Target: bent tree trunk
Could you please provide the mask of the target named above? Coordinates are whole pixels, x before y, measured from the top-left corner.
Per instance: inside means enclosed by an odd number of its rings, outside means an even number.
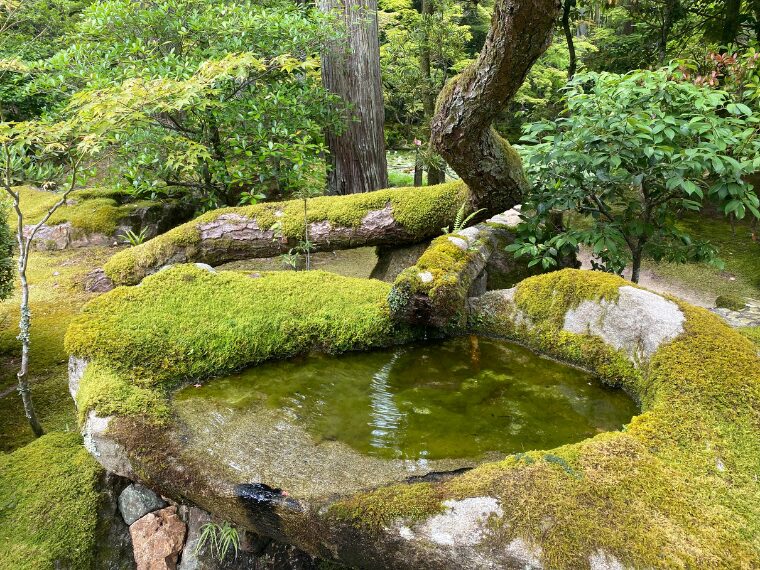
[[[461,74],[450,81],[439,95],[436,114],[431,125],[433,145],[468,186],[471,193],[471,209],[483,208],[492,213],[502,211],[520,203],[527,184],[519,157],[509,144],[492,127],[493,121],[521,86],[529,69],[550,43],[553,28],[559,14],[560,4],[558,0],[497,0],[485,44],[477,60]]]
[[[334,43],[325,49],[322,59],[322,79],[326,89],[342,98],[349,106],[349,114],[345,131],[340,137],[328,131],[326,139],[330,153],[331,169],[328,175],[328,189],[330,194],[346,194],[366,192],[388,187],[387,168],[384,138],[384,109],[380,69],[377,15],[377,0],[319,0],[320,9],[340,17],[345,24],[347,33],[347,42]]]

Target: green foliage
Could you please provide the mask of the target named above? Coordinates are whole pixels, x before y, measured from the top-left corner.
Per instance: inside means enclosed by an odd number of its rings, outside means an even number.
[[[238,530],[227,522],[220,525],[212,522],[208,522],[202,526],[200,535],[193,554],[198,555],[201,550],[208,546],[212,555],[220,562],[224,562],[231,549],[236,558],[240,545],[240,541]]]
[[[41,113],[46,107],[59,101],[61,96],[55,92],[41,92],[29,89],[29,84],[33,76],[33,63],[50,56],[66,44],[66,35],[71,32],[78,16],[92,0],[4,0],[0,5],[0,120],[28,120]]]
[[[466,216],[465,215],[467,204],[466,202],[462,204],[457,212],[453,225],[453,227],[449,226],[442,228],[442,232],[445,234],[452,233],[457,233],[466,228],[468,223],[481,212],[485,210],[482,208],[473,212]]]
[[[139,197],[183,193],[199,201],[204,209],[236,204],[261,194],[276,197],[323,181],[323,128],[340,129],[334,101],[320,85],[318,51],[323,42],[336,36],[339,29],[317,11],[285,1],[245,2],[186,0],[164,0],[137,8],[128,0],[112,0],[92,4],[71,37],[71,45],[49,59],[34,84],[41,91],[55,90],[71,94],[81,90],[124,88],[159,81],[187,82],[211,63],[231,57],[259,63],[247,69],[241,67],[215,82],[212,88],[195,92],[192,99],[179,107],[158,110],[121,137],[113,169],[115,178]]]
[[[460,4],[451,0],[428,0],[432,5],[432,14],[422,14],[411,0],[391,1],[387,0],[380,3],[379,19],[381,30],[380,60],[382,72],[386,113],[397,129],[389,131],[389,143],[391,147],[409,147],[415,138],[427,140],[433,104],[438,93],[448,79],[460,71],[469,61],[465,48],[471,37],[468,27],[462,24],[464,10]],[[422,63],[422,58],[429,62],[429,73]]]
[[[145,242],[147,238],[148,227],[143,227],[138,234],[132,230],[127,230],[121,238],[123,243],[127,243],[133,247],[141,244]]]
[[[605,73],[576,76],[567,91],[568,117],[527,126],[525,140],[535,144],[525,149],[529,173],[534,181],[534,191],[525,205],[536,213],[522,227],[524,237],[509,248],[518,255],[526,255],[547,268],[556,265],[557,256],[582,244],[590,246],[600,261],[600,268],[617,273],[631,260],[637,270],[643,255],[679,262],[714,259],[715,251],[707,242],[695,242],[675,224],[679,210],[699,211],[707,199],[720,204],[725,213],[741,219],[747,214],[760,218],[760,200],[743,177],[760,167],[755,130],[759,120],[748,107],[732,104],[726,93],[675,80],[668,70],[633,72],[623,76]],[[552,213],[573,210],[585,219],[585,226],[547,231]]]
[[[92,561],[100,496],[97,490],[98,479],[102,471],[100,467],[81,444],[81,438],[76,434],[50,433],[9,454],[0,454],[0,567],[21,570],[52,570],[56,568],[89,568]]]

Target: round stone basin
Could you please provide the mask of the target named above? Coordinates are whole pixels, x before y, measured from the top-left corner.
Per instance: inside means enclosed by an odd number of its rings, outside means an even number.
[[[551,448],[590,437],[600,432],[620,429],[638,411],[634,402],[622,391],[602,385],[593,375],[540,356],[514,343],[475,336],[466,336],[447,340],[337,356],[315,355],[261,365],[240,373],[179,390],[172,401],[181,422],[186,449],[228,469],[238,482],[259,482],[297,490],[306,495],[327,493],[338,479],[348,478],[358,488],[427,473],[462,468],[516,452]]]

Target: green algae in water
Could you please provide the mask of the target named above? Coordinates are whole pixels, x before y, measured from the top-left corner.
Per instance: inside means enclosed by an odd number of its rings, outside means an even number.
[[[175,400],[208,399],[210,407],[229,407],[240,413],[254,413],[263,408],[279,410],[285,419],[304,426],[317,441],[335,440],[345,442],[358,451],[377,457],[407,459],[481,458],[495,451],[506,454],[537,449],[548,449],[622,427],[638,411],[634,403],[623,391],[606,387],[588,373],[550,360],[512,343],[473,336],[385,350],[336,356],[316,355],[262,365],[231,376],[213,380],[200,388],[188,387],[176,393]]]

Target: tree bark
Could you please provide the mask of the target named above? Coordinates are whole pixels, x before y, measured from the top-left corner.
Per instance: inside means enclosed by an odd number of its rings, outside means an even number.
[[[559,0],[497,0],[486,42],[477,60],[461,74],[450,81],[439,96],[437,112],[432,123],[432,141],[436,149],[469,187],[471,192],[471,209],[485,208],[483,216],[503,211],[521,202],[527,184],[519,157],[509,144],[492,127],[493,121],[521,86],[529,69],[549,45],[560,7]]]
[[[327,196],[309,199],[306,213],[300,201],[272,202],[260,205],[260,209],[241,208],[220,210],[218,214],[210,213],[135,247],[117,253],[104,267],[107,276],[117,285],[134,285],[166,264],[197,262],[218,265],[241,259],[271,257],[286,253],[304,239],[304,227],[286,235],[272,227],[272,215],[287,225],[288,214],[308,217],[307,235],[312,252],[329,251],[367,246],[397,246],[422,242],[440,234],[442,228],[452,223],[462,203],[468,200],[467,187],[459,181],[443,185],[423,187],[415,191],[395,189],[349,197]],[[357,223],[331,222],[325,212],[342,209],[355,212]],[[292,206],[297,203],[298,211]]]
[[[740,22],[740,18],[741,0],[726,0],[725,5],[724,23],[721,36],[721,43],[724,48],[730,44],[735,42],[739,32]]]
[[[377,0],[319,0],[320,9],[340,16],[347,29],[347,46],[342,46],[335,43],[326,47],[322,57],[322,77],[325,88],[342,98],[350,107],[346,131],[340,137],[330,131],[325,135],[330,153],[331,170],[328,175],[328,190],[330,194],[346,194],[367,192],[388,186],[384,136],[384,107],[380,73],[377,13]]]
[[[429,35],[430,21],[434,13],[434,8],[433,0],[422,0],[421,10],[422,18],[422,27],[423,35],[421,43],[420,58],[420,69],[425,85],[423,93],[423,108],[424,116],[426,121],[431,121],[435,112],[435,106],[436,92],[431,73],[431,39]],[[436,166],[432,161],[428,161],[427,172],[428,170],[428,179],[427,183],[430,185],[443,183],[445,180],[445,170]],[[429,143],[429,152],[432,158],[433,148],[432,143]]]
[[[568,79],[569,80],[573,78],[577,69],[577,58],[574,43],[573,34],[570,25],[570,11],[572,7],[576,5],[575,0],[564,0],[562,18],[562,26],[566,40],[569,54]]]

